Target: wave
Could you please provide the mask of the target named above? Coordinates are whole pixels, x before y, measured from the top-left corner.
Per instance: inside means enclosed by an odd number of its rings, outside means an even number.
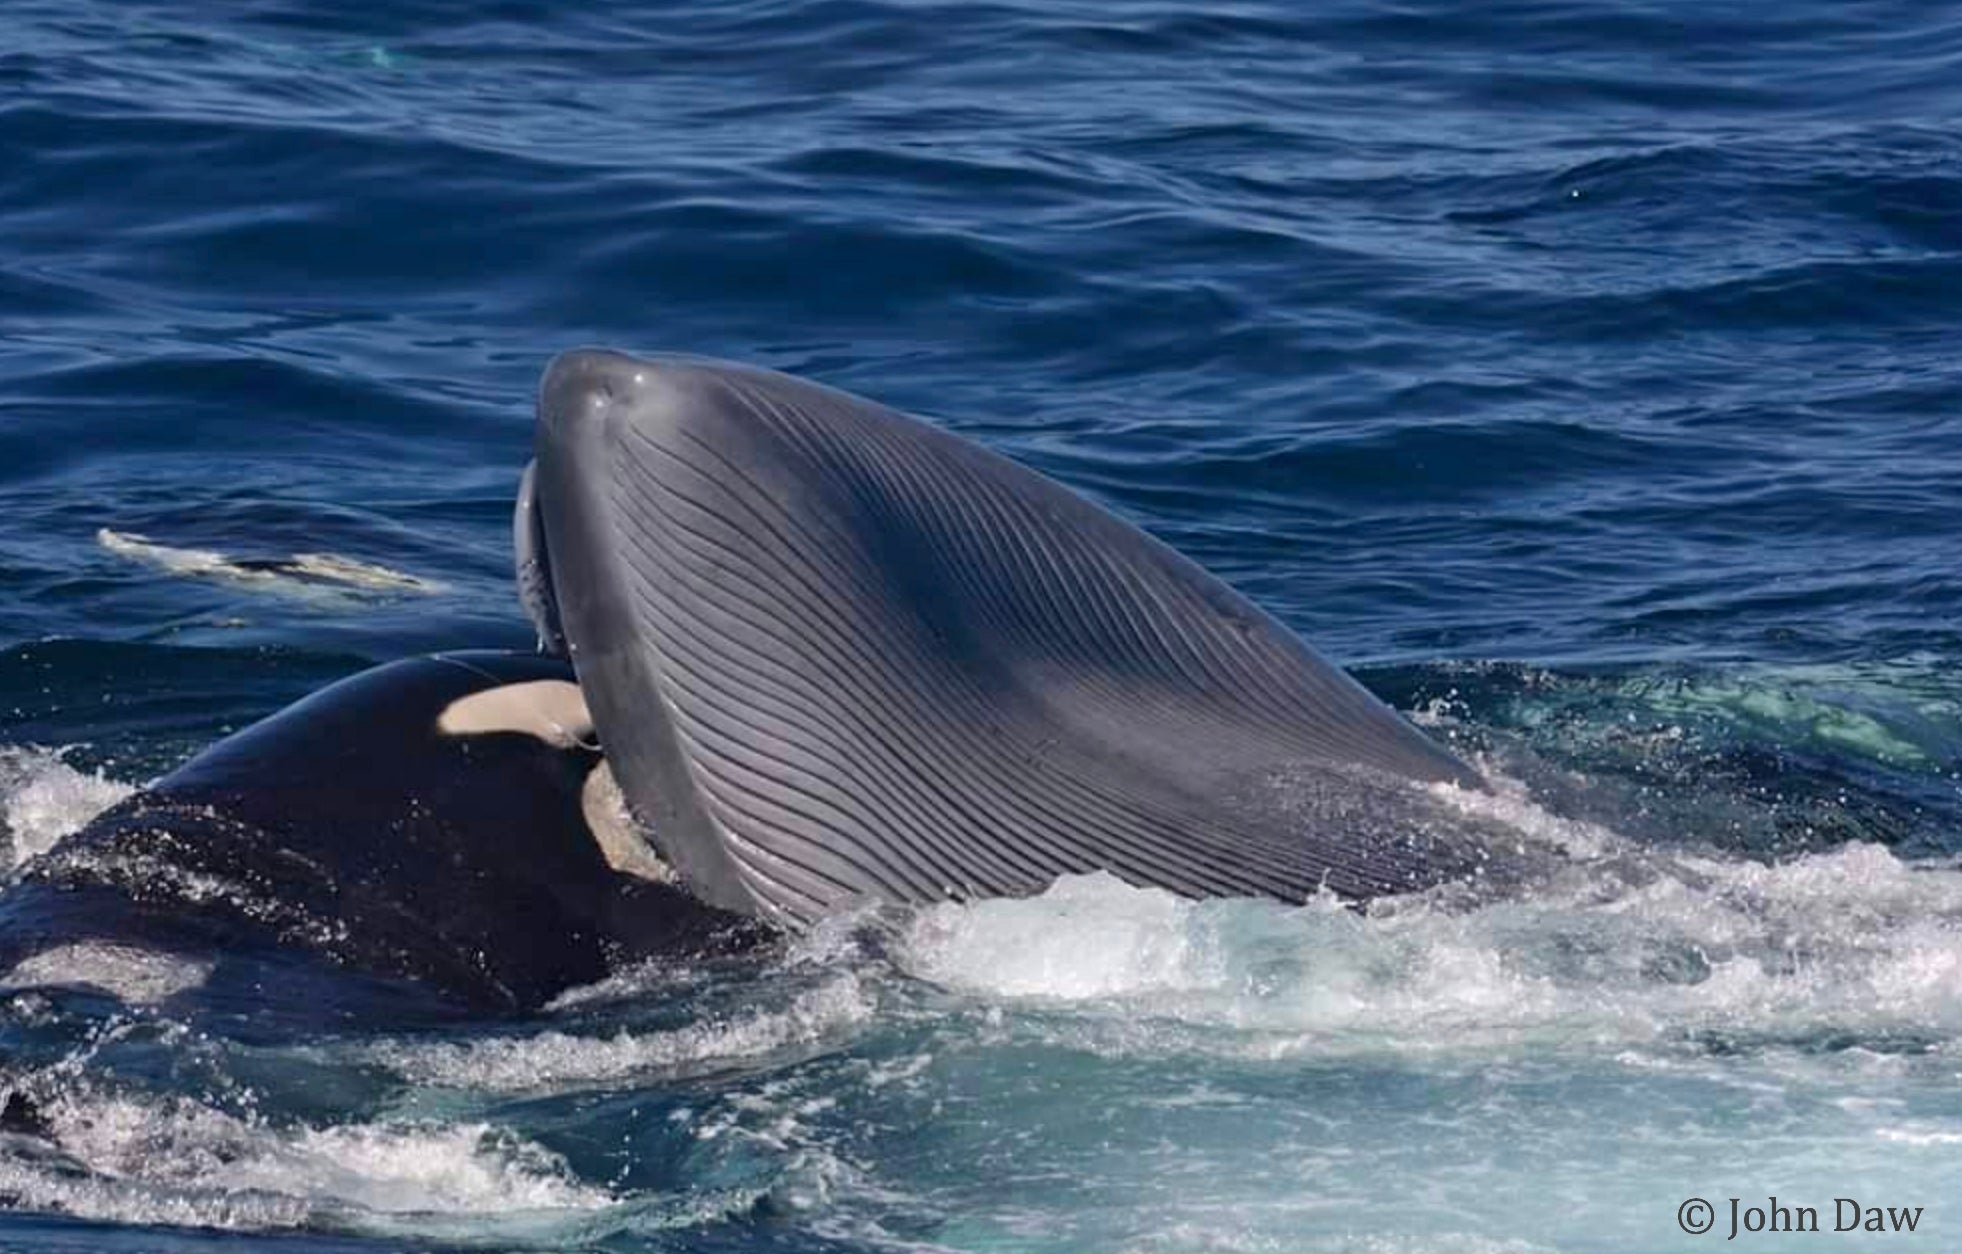
[[[251,1231],[315,1229],[548,1244],[582,1236],[592,1216],[617,1204],[608,1192],[575,1180],[560,1156],[507,1130],[483,1123],[398,1120],[326,1126],[285,1126],[249,1115],[232,1114],[183,1097],[120,1093],[86,1082],[53,1088],[39,1107],[46,1126],[44,1143],[0,1157],[0,1190],[15,1206],[101,1221]]]
[[[63,752],[24,746],[0,746],[0,834],[7,838],[4,869],[8,873],[28,859],[45,851],[63,837],[79,829],[97,814],[134,792],[133,786],[72,766]]]

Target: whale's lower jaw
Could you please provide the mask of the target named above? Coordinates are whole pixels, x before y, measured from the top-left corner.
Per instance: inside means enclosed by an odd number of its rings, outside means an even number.
[[[1450,824],[1422,784],[1479,785],[1475,774],[1237,593],[1158,541],[1043,476],[930,425],[842,392],[769,371],[711,361],[581,350],[557,358],[540,389],[536,493],[559,624],[613,770],[635,811],[653,821],[665,856],[704,900],[799,925],[865,901],[911,902],[1036,892],[1059,875],[1100,870],[1183,894],[1371,898],[1476,873],[1486,849]]]

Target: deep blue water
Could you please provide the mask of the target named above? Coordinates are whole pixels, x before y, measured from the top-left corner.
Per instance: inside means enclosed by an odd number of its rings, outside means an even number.
[[[1663,846],[1690,869],[1639,889],[1597,879],[1462,918],[1413,904],[1368,917],[1231,902],[1196,908],[1093,882],[1036,901],[930,912],[878,943],[842,927],[763,972],[643,972],[534,1022],[445,1036],[238,1042],[84,994],[17,993],[0,1011],[0,1069],[51,1096],[59,1149],[0,1144],[0,1247],[24,1250],[507,1248],[1523,1251],[1681,1248],[1675,1207],[1692,1194],[1922,1204],[1932,1249],[1962,1230],[1949,1201],[1962,1144],[1962,680],[1962,10],[1934,4],[1382,0],[1198,5],[747,0],[723,5],[13,3],[0,18],[0,796],[17,846],[40,845],[217,737],[364,663],[440,647],[529,645],[509,577],[509,512],[544,361],[575,344],[711,353],[801,372],[935,419],[1088,492],[1227,577],[1500,780],[1507,819],[1585,847]],[[227,563],[303,554],[362,564],[325,576],[241,576]],[[1758,1237],[1753,1248],[1858,1248],[1861,1237]]]

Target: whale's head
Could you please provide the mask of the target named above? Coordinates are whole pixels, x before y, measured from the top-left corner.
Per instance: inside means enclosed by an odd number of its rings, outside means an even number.
[[[560,596],[580,593],[559,587],[549,535],[548,514],[559,513],[558,528],[583,531],[592,520],[607,517],[614,467],[613,446],[621,432],[647,412],[675,402],[676,369],[685,359],[647,360],[603,349],[576,349],[560,353],[549,365],[539,388],[535,456],[522,475],[513,519],[515,574],[521,600],[538,634],[541,652],[567,657],[574,649],[565,632]]]
[[[561,639],[621,792],[681,880],[704,903],[794,929],[866,905],[1036,893],[1060,875],[1101,871],[1189,896],[1372,897],[1485,873],[1487,845],[1460,834],[1422,784],[1477,785],[1477,775],[1239,594],[1147,534],[1058,483],[933,424],[807,379],[706,358],[579,349],[556,357],[541,380],[526,542],[544,579],[531,597],[542,635]]]
[[[518,585],[543,647],[571,660],[627,802],[642,825],[662,833],[659,852],[710,905],[747,912],[753,903],[728,866],[728,856],[695,798],[664,694],[692,659],[677,653],[658,663],[644,636],[650,616],[664,613],[661,588],[692,573],[675,565],[676,552],[718,526],[693,503],[706,492],[702,468],[733,475],[748,460],[728,421],[729,372],[683,356],[637,357],[605,350],[576,348],[553,359],[539,386],[533,458],[520,491],[515,524]]]

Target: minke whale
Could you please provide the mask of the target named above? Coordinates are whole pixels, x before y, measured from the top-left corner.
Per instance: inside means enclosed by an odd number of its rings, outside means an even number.
[[[1358,900],[1493,874],[1494,850],[1425,785],[1482,788],[1480,777],[1243,596],[1154,538],[1052,480],[967,440],[864,398],[772,371],[700,358],[578,350],[554,360],[540,385],[534,452],[514,519],[519,588],[544,646],[569,656],[615,778],[648,839],[703,903],[794,929],[865,903],[911,903],[1040,892],[1059,875],[1100,871],[1188,896],[1249,895],[1299,902],[1324,891]]]
[[[0,898],[0,989],[90,984],[121,997],[263,1022],[268,1015],[340,1023],[531,1011],[636,961],[737,954],[849,908],[1038,893],[1061,875],[1099,871],[1185,895],[1373,898],[1457,881],[1504,882],[1513,864],[1427,784],[1482,789],[1480,777],[1249,601],[1160,542],[1060,485],[976,444],[865,399],[772,371],[705,359],[580,350],[556,358],[540,385],[534,457],[521,482],[512,526],[518,593],[538,633],[540,653],[462,652],[396,661],[341,681],[220,742],[27,863]]]
[[[269,1014],[335,1023],[534,1011],[566,988],[592,983],[642,958],[724,954],[745,948],[759,935],[755,924],[703,905],[676,885],[624,820],[569,666],[548,656],[462,651],[389,663],[338,682],[220,742],[27,863],[0,899],[0,978],[8,988],[90,983],[119,996],[259,1019]]]

